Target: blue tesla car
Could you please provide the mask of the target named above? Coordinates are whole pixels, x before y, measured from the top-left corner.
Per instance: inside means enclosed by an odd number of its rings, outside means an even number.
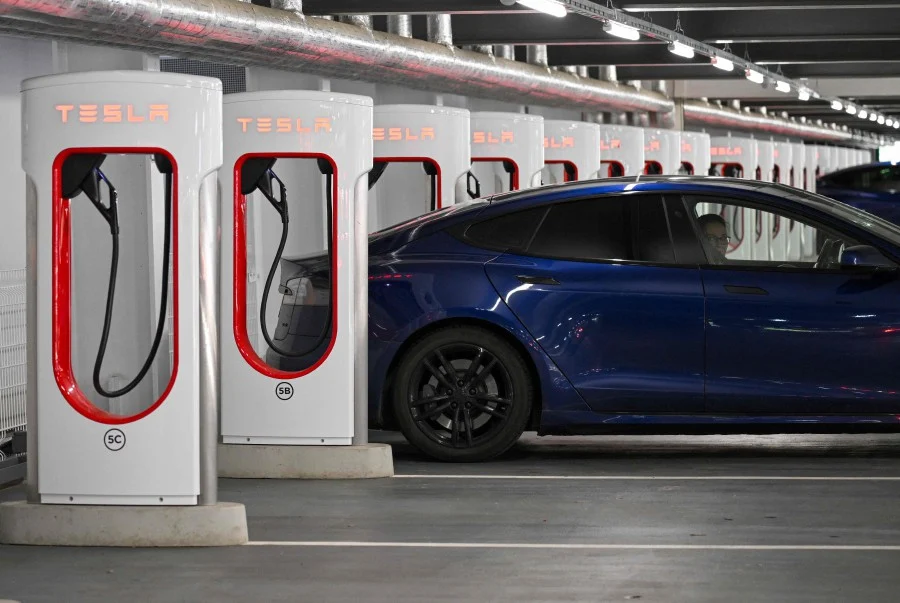
[[[399,429],[412,444],[431,457],[448,461],[477,461],[494,457],[509,449],[526,429],[545,434],[850,430],[890,430],[900,425],[900,227],[844,204],[783,185],[725,178],[645,176],[563,184],[500,195],[443,208],[369,236],[369,390],[372,427]],[[284,270],[287,279],[306,273],[327,289],[326,259]],[[308,328],[311,335],[328,329],[325,323]]]
[[[817,192],[881,217],[896,224],[900,224],[900,164],[883,162],[853,167],[827,174],[817,180]]]

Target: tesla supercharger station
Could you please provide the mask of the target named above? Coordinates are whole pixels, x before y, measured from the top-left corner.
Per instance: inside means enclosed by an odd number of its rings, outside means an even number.
[[[837,169],[844,169],[850,167],[852,167],[853,163],[851,157],[851,149],[844,147],[838,147],[837,160]]]
[[[711,174],[722,177],[754,179],[756,173],[757,163],[757,141],[753,139],[728,136],[711,138]],[[724,206],[722,207],[707,207],[705,211],[713,211],[720,214],[727,221],[732,238],[726,256],[733,259],[751,259],[752,249],[754,242],[754,226],[757,222],[756,217],[757,212],[750,209]],[[723,212],[730,212],[727,216]]]
[[[214,172],[221,164],[221,83],[216,79],[155,72],[106,71],[74,73],[36,78],[23,82],[23,166],[28,178],[29,246],[36,254],[29,258],[29,402],[37,441],[28,465],[36,464],[36,502],[72,505],[153,506],[194,506],[203,501],[207,453],[215,454],[215,388],[214,349],[209,356],[210,332],[201,332],[201,319],[215,302],[215,293],[202,287],[215,263],[215,225],[203,222],[217,203]],[[212,420],[212,448],[201,453],[201,423]]]
[[[773,181],[794,187],[794,144],[787,142],[776,141],[774,145],[775,165],[773,172]],[[784,260],[788,257],[789,237],[788,225],[778,216],[773,216],[773,222],[771,226],[770,247],[770,260]]]
[[[373,139],[374,143],[374,166],[369,178],[369,232],[379,230],[467,198],[465,177],[471,166],[471,148],[469,143],[470,117],[468,110],[427,105],[383,105],[374,107]]]
[[[353,368],[365,365],[367,272],[366,229],[367,175],[373,165],[373,107],[369,97],[318,91],[269,91],[228,95],[224,104],[224,162],[218,178],[222,193],[221,362],[221,433],[226,455],[253,454],[252,445],[294,447],[330,445],[347,446],[359,437],[360,410],[353,403],[367,397],[354,389],[360,378]],[[235,468],[222,468],[220,473],[234,476]]]
[[[770,140],[757,140],[757,166],[758,170],[755,179],[763,181],[772,182],[774,176],[773,174],[775,166],[775,143]]]
[[[821,151],[820,159],[821,171],[820,176],[831,173],[837,170],[838,152],[838,148],[833,146],[822,146]]]
[[[639,127],[619,125],[603,124],[601,128],[601,140],[600,144],[601,160],[601,167],[598,176],[601,178],[627,176],[637,176],[643,173],[644,167],[644,129]]]
[[[710,143],[711,138],[708,134],[695,132],[681,132],[681,169],[680,173],[688,175],[699,175],[703,176],[707,175],[711,166]]]
[[[556,120],[544,120],[544,155],[545,167],[543,173],[543,184],[552,184],[593,178],[599,169],[601,160],[600,147],[600,125],[591,123]]]
[[[770,255],[769,248],[774,216],[768,212],[754,211],[755,216],[751,250],[751,259],[755,260],[768,261]],[[770,140],[757,140],[757,169],[756,180],[772,182],[775,163],[775,143]]]
[[[681,165],[681,132],[673,130],[647,128],[644,132],[644,166],[643,173],[649,175],[678,175]]]
[[[471,171],[476,181],[475,196],[482,196],[540,186],[541,171],[544,166],[544,121],[542,116],[519,113],[491,112],[473,112],[471,116],[471,152],[472,164]]]

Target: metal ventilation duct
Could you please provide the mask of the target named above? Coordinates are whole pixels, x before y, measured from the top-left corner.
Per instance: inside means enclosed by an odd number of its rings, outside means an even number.
[[[672,112],[673,103],[660,95],[594,81],[517,62],[499,61],[489,56],[312,17],[301,18],[290,12],[227,0],[87,0],[75,3],[69,0],[0,0],[0,30],[57,38],[89,44],[103,44],[155,53],[268,67],[332,77],[397,84],[431,91],[483,97],[504,101],[597,110],[608,109]]]
[[[700,101],[686,100],[683,106],[685,125],[700,127],[717,126],[715,127],[766,133],[819,141],[851,141],[855,138],[852,134],[785,120],[720,107]]]

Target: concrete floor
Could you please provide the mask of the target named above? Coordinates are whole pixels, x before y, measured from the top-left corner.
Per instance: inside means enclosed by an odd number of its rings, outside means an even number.
[[[0,597],[21,601],[232,601],[541,601],[896,601],[900,580],[900,436],[737,436],[550,438],[526,437],[506,459],[482,465],[446,465],[426,461],[394,437],[397,478],[355,482],[221,481],[220,498],[246,503],[252,545],[228,549],[174,550],[46,549],[0,546]],[[0,492],[0,501],[23,497],[20,487]]]

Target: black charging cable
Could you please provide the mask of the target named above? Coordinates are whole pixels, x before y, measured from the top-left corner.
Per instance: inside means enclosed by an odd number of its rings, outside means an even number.
[[[165,177],[165,192],[163,262],[161,282],[160,305],[155,336],[149,353],[137,375],[130,382],[120,389],[110,391],[105,389],[100,382],[100,375],[108,344],[112,321],[118,268],[119,248],[118,194],[115,187],[99,167],[94,167],[88,177],[94,179],[93,186],[84,186],[82,189],[109,225],[112,241],[112,249],[110,270],[103,327],[99,346],[93,369],[93,384],[96,391],[107,398],[114,398],[122,396],[133,390],[144,378],[155,360],[164,333],[168,300],[169,255],[171,246],[171,218],[173,198],[173,181],[172,166],[168,159],[157,154],[154,159],[158,169]],[[100,180],[106,185],[109,193],[109,205],[103,205],[99,185]]]
[[[329,302],[327,316],[322,328],[314,344],[303,351],[293,351],[285,350],[276,345],[270,336],[266,322],[266,312],[268,304],[269,291],[279,264],[282,258],[289,231],[289,216],[288,209],[287,188],[283,182],[270,167],[266,172],[267,176],[278,183],[279,187],[280,198],[276,199],[271,191],[262,186],[256,188],[261,192],[280,215],[282,224],[282,231],[279,245],[266,280],[260,307],[260,323],[263,336],[268,346],[281,356],[297,358],[305,356],[316,350],[326,339],[331,325],[333,313],[333,303]],[[333,198],[332,186],[333,172],[328,164],[325,168],[320,161],[320,170],[326,174],[327,239],[329,266],[334,265],[330,260],[334,251],[333,246],[332,210]],[[333,291],[335,283],[331,282],[329,291]],[[296,295],[298,293],[287,290],[283,292]],[[332,282],[336,275],[331,275]]]

